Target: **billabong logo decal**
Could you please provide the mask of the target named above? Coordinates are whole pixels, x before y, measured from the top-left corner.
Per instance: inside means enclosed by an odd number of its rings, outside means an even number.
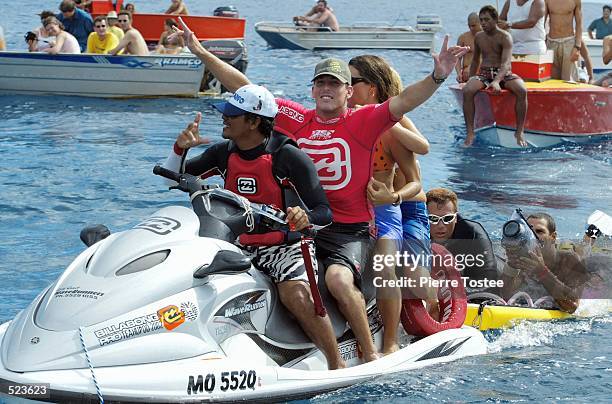
[[[181,227],[181,223],[174,219],[167,217],[151,217],[136,225],[133,229],[140,229],[150,231],[156,234],[161,235],[166,235],[177,229]]]
[[[252,195],[257,193],[257,183],[255,178],[247,177],[240,177],[236,179],[237,183],[237,189],[239,193],[244,194]]]

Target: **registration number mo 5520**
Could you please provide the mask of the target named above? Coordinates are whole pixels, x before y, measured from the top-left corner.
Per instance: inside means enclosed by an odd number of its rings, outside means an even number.
[[[206,392],[210,393],[217,389],[223,392],[228,391],[251,389],[255,389],[257,378],[256,370],[237,370],[235,371],[229,371],[221,372],[217,377],[213,372],[205,375],[189,376],[187,388],[187,394],[190,395]]]

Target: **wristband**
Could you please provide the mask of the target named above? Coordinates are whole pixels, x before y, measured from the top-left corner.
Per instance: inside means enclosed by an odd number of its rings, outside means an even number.
[[[433,72],[432,70],[431,77],[435,84],[441,84],[445,81],[447,77],[440,78],[436,78],[434,74],[434,70]]]
[[[177,145],[179,144],[175,142],[173,148],[174,153],[180,156],[182,156],[184,153],[184,149]]]
[[[392,203],[392,206],[399,206],[402,202],[402,198],[400,193],[398,191],[397,194],[397,200]]]

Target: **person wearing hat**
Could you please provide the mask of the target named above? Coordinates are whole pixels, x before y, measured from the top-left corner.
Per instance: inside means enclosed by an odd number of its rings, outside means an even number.
[[[293,138],[315,163],[321,183],[330,203],[335,222],[318,233],[316,239],[317,255],[324,263],[326,285],[355,334],[360,346],[365,361],[375,360],[380,356],[373,342],[367,320],[364,298],[360,290],[361,270],[365,266],[370,247],[369,223],[373,220],[372,209],[367,200],[367,188],[370,178],[370,167],[371,155],[381,134],[394,125],[408,112],[425,102],[439,87],[453,70],[459,58],[467,52],[470,48],[458,46],[448,47],[449,36],[445,35],[440,54],[432,54],[434,70],[420,81],[404,88],[401,93],[380,104],[367,105],[355,110],[349,109],[347,103],[353,92],[353,82],[347,62],[333,58],[325,59],[316,65],[312,82],[311,94],[315,101],[315,109],[308,109],[298,103],[282,99],[275,100],[280,110],[275,120],[275,130]],[[250,83],[243,73],[222,61],[203,47],[189,28],[181,21],[183,30],[176,30],[176,35],[183,35],[185,42],[194,55],[198,56],[214,76],[231,91]]]
[[[124,35],[124,33],[122,29],[117,25],[118,23],[118,16],[116,12],[117,11],[110,11],[107,15],[106,17],[108,25],[108,31],[114,34],[119,40],[123,39]]]
[[[296,318],[302,328],[315,344],[325,355],[330,369],[346,367],[340,355],[332,326],[328,316],[320,317],[316,314],[302,255],[299,231],[312,226],[325,226],[331,223],[332,215],[329,203],[318,179],[316,168],[308,156],[288,137],[273,133],[274,120],[278,111],[274,97],[265,87],[249,84],[238,89],[229,101],[214,105],[222,114],[224,126],[222,136],[225,140],[211,146],[202,154],[185,162],[187,152],[190,148],[209,142],[199,135],[201,112],[177,137],[173,150],[164,165],[168,169],[205,177],[219,175],[225,179],[224,187],[254,202],[281,207],[287,214],[287,220],[293,231],[288,233],[279,231],[262,234],[242,234],[239,239],[240,243],[252,256],[251,261],[256,268],[272,278],[277,285],[281,301]],[[314,243],[309,243],[310,250],[314,254]]]

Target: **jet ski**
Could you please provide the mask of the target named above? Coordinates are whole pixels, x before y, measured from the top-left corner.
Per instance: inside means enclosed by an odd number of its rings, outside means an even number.
[[[66,269],[54,283],[44,290],[10,322],[0,325],[0,398],[15,397],[57,402],[110,401],[133,402],[187,402],[257,400],[274,401],[308,397],[371,380],[382,375],[415,369],[486,352],[486,341],[479,331],[470,327],[444,330],[428,337],[414,337],[402,332],[400,350],[373,362],[363,363],[355,337],[321,282],[319,286],[327,312],[332,321],[341,353],[348,368],[328,371],[325,357],[310,341],[281,303],[274,284],[252,266],[249,260],[234,243],[238,235],[251,231],[287,229],[283,213],[270,206],[255,204],[229,191],[203,184],[199,178],[170,171],[158,166],[153,172],[178,183],[174,187],[190,195],[192,209],[180,206],[164,207],[129,230],[111,234],[99,226],[81,234],[88,246]],[[375,305],[370,303],[367,310],[370,329],[378,347],[382,347],[382,322]]]

